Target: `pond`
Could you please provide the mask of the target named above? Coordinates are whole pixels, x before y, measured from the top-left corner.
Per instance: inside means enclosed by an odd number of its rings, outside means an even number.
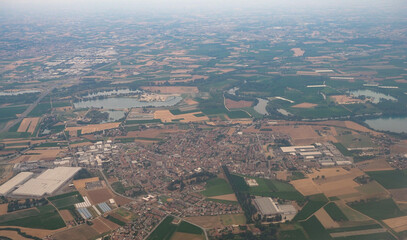
[[[91,98],[101,96],[110,96],[114,95],[131,94],[137,94],[142,92],[143,91],[135,90],[135,91],[128,89],[121,89],[117,90],[112,90],[104,91],[100,91],[93,93],[91,93],[85,96],[82,97],[85,98]]]
[[[365,120],[365,123],[369,125],[372,128],[376,130],[383,131],[389,131],[397,133],[403,133],[401,132],[407,133],[407,117],[380,117],[380,118]]]
[[[125,112],[123,111],[113,110],[110,110],[106,111],[101,111],[103,112],[107,112],[109,115],[108,120],[102,122],[102,123],[113,122],[117,121],[125,116]]]
[[[257,98],[258,102],[258,103],[255,107],[254,105],[254,110],[259,113],[264,115],[268,115],[268,113],[266,107],[269,101],[265,99]]]
[[[182,97],[178,96],[170,96],[164,101],[152,101],[148,102],[140,101],[135,98],[127,97],[122,97],[102,99],[90,100],[86,100],[74,103],[74,107],[77,109],[84,108],[89,108],[94,107],[92,108],[115,109],[120,109],[136,107],[163,107],[174,106],[182,100]]]
[[[358,90],[354,91],[350,91],[349,93],[353,96],[358,97],[363,96],[371,98],[371,100],[372,102],[377,104],[378,103],[382,100],[386,100],[397,101],[397,99],[389,95],[384,94],[382,93],[376,92],[369,90]]]

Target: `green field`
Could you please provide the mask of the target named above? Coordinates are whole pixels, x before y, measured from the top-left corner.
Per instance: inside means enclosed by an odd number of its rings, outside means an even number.
[[[119,226],[123,226],[127,224],[126,223],[118,219],[113,217],[114,216],[108,215],[106,218],[110,221],[119,225]]]
[[[326,230],[330,233],[347,232],[363,230],[374,229],[380,229],[382,228],[381,225],[377,224],[370,224],[368,225],[364,225],[352,227],[348,227],[338,228],[328,229]]]
[[[56,196],[48,198],[48,200],[52,202],[58,209],[62,209],[80,202],[83,202],[83,199],[79,192],[75,191],[76,192],[73,192]]]
[[[309,200],[305,206],[301,209],[295,217],[294,220],[304,220],[311,216],[313,214],[326,204],[329,200],[326,198],[324,194],[318,194],[310,196],[309,195]]]
[[[285,240],[306,240],[308,239],[305,235],[303,231],[300,229],[295,229],[297,230],[293,230],[283,231],[279,232],[279,236],[278,239]]]
[[[288,183],[276,180],[265,179],[261,178],[247,177],[250,178],[255,179],[259,186],[253,187],[249,187],[246,183],[243,176],[240,176],[231,174],[232,181],[236,184],[239,191],[243,192],[247,192],[252,195],[261,196],[272,197],[290,200],[303,200],[304,198],[293,186]]]
[[[30,228],[47,229],[52,230],[61,228],[66,226],[63,220],[59,215],[57,211],[54,207],[50,205],[45,205],[47,206],[37,207],[38,211],[36,210],[29,210],[20,212],[12,213],[0,216],[0,226],[18,226]]]
[[[392,199],[385,199],[381,200],[374,200],[366,202],[351,203],[349,206],[358,211],[372,218],[379,220],[397,217],[405,215],[398,207]]]
[[[171,216],[167,216],[161,223],[151,234],[147,239],[150,240],[170,240],[172,236],[175,232],[180,232],[193,234],[198,235],[203,235],[203,231],[202,229],[191,224],[183,221],[177,226],[170,223],[175,219]]]
[[[234,193],[231,187],[228,182],[224,179],[220,178],[213,178],[208,181],[207,182],[205,188],[207,189],[201,192],[204,196],[208,197],[219,196],[219,195],[232,194]]]
[[[380,171],[366,172],[369,176],[378,182],[384,187],[387,189],[389,189],[406,188],[407,186],[407,170],[391,170],[389,171]]]
[[[322,225],[319,221],[315,216],[312,216],[311,218],[306,221],[302,222],[301,223],[305,231],[311,240],[327,240],[332,239],[329,234]]]
[[[364,235],[351,236],[347,237],[342,237],[334,238],[334,240],[397,240],[392,235],[386,232],[382,233],[380,233]]]
[[[26,110],[27,106],[20,106],[16,107],[6,107],[0,108],[0,120],[11,120],[17,118],[16,115],[16,114],[20,114],[24,112]]]
[[[51,104],[48,102],[44,103],[40,103],[27,115],[30,117],[40,117],[44,115],[45,114],[49,113],[51,109]]]
[[[338,222],[343,221],[348,221],[348,219],[346,216],[334,202],[330,202],[325,206],[324,207],[325,210],[333,220]]]

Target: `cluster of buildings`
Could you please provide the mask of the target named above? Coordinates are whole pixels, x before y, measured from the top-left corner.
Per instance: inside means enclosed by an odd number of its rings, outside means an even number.
[[[11,195],[16,197],[35,198],[52,195],[56,193],[59,189],[66,185],[70,180],[72,180],[76,173],[80,171],[81,167],[58,167],[56,168],[47,170],[38,176],[34,178],[34,174],[30,172],[21,172],[1,186],[0,187],[0,194],[3,196]]]

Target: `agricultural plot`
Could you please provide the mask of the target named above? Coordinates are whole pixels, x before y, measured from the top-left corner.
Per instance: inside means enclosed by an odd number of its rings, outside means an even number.
[[[70,136],[77,136],[79,131],[80,134],[85,134],[97,132],[110,129],[117,128],[118,128],[121,123],[104,123],[102,124],[96,124],[83,126],[77,127],[68,127],[64,130],[69,132]]]
[[[21,123],[18,129],[17,128],[17,132],[28,132],[32,134],[33,134],[35,130],[40,119],[41,118],[38,117],[34,118],[24,118]]]
[[[349,206],[358,211],[374,219],[381,220],[391,218],[399,217],[405,215],[394,202],[392,199],[385,199],[381,200],[373,200],[365,202],[360,202],[350,203]]]
[[[301,229],[297,229],[295,230],[291,230],[283,231],[279,232],[278,239],[285,240],[304,240],[308,239],[305,235],[303,231]]]
[[[369,136],[358,134],[342,134],[344,135],[336,136],[336,137],[340,143],[348,149],[363,148],[375,147]]]
[[[83,199],[79,192],[75,191],[77,192],[73,192],[56,196],[52,197],[49,197],[48,200],[52,202],[56,208],[61,209],[74,205],[76,203],[83,202]]]
[[[0,121],[6,121],[11,120],[17,118],[16,114],[20,114],[22,113],[26,110],[27,106],[18,106],[14,107],[6,107],[0,108]]]
[[[307,220],[308,221],[301,222],[301,224],[310,239],[315,240],[327,240],[332,239],[329,234],[315,216],[314,216]]]
[[[334,202],[331,202],[324,206],[324,208],[325,210],[334,221],[339,222],[344,221],[348,221],[348,219],[346,216]]]
[[[54,239],[59,240],[73,239],[78,240],[87,240],[96,238],[99,234],[95,229],[90,226],[86,224],[85,224],[80,225],[80,226],[63,231],[61,231],[52,235]]]
[[[173,235],[178,232],[181,233],[185,233],[203,237],[203,233],[204,234],[202,229],[189,223],[183,221],[178,225],[171,224],[175,217],[169,216],[167,216],[161,223],[150,235],[147,239],[150,240],[168,240],[172,239]]]
[[[44,115],[45,114],[49,113],[51,109],[51,105],[48,101],[47,103],[39,103],[28,115],[28,116],[33,117],[40,117]]]
[[[288,183],[276,180],[274,180],[259,178],[248,177],[248,178],[255,179],[259,186],[254,187],[250,187],[245,183],[244,177],[232,174],[231,177],[237,186],[239,191],[243,192],[247,192],[252,195],[261,196],[272,197],[290,200],[303,200],[304,197],[291,185]]]
[[[34,209],[25,211],[7,214],[0,217],[0,226],[18,226],[30,228],[47,229],[53,230],[65,227],[65,223],[58,213],[54,207],[50,205],[39,207],[35,211]]]
[[[205,216],[191,217],[186,218],[188,221],[200,226],[204,228],[213,228],[221,226],[227,227],[225,226],[238,225],[244,224],[246,223],[246,219],[244,215],[242,214],[230,214],[228,215],[209,216]]]
[[[366,172],[369,176],[381,184],[381,185],[387,189],[407,188],[407,170],[391,170],[389,171],[376,171]]]
[[[371,239],[378,240],[397,240],[392,235],[386,232],[381,232],[383,233],[366,234],[362,235],[358,235],[343,237],[336,237],[332,239],[336,240],[373,240]]]
[[[204,196],[209,197],[217,196],[221,195],[232,194],[234,193],[231,187],[228,182],[224,179],[220,178],[214,178],[207,181],[205,188],[207,189],[201,192]]]
[[[295,216],[294,220],[305,220],[325,205],[329,200],[322,194],[316,194],[318,195],[313,195],[309,197],[309,200],[306,204],[296,216]]]

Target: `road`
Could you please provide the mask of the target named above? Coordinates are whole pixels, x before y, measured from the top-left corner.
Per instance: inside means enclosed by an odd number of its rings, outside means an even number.
[[[19,117],[11,122],[11,124],[7,124],[4,128],[0,130],[0,133],[6,132],[12,127],[22,120],[23,118],[27,117],[30,112],[37,106],[39,102],[53,90],[57,85],[55,84],[42,92],[35,102],[32,103]]]

